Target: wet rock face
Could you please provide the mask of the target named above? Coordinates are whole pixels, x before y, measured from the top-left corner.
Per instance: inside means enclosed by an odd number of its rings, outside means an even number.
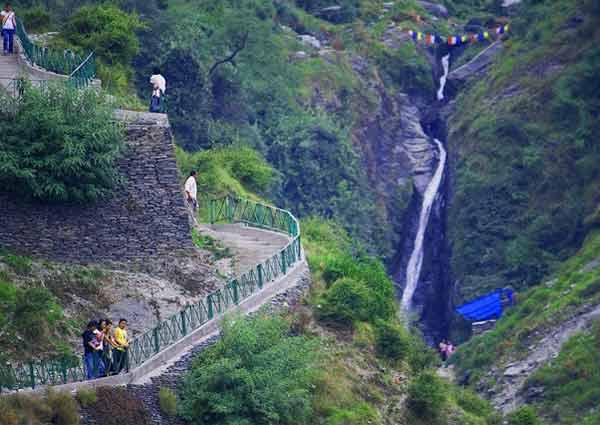
[[[397,296],[401,298],[405,281],[406,266],[413,247],[423,195],[438,163],[438,153],[432,137],[444,139],[445,129],[436,111],[431,111],[428,105],[435,100],[424,95],[422,99],[414,98],[385,86],[384,82],[368,73],[368,65],[363,58],[355,57],[351,62],[354,70],[360,77],[363,84],[378,94],[377,107],[365,115],[352,133],[354,144],[360,152],[371,184],[382,204],[386,206],[387,220],[393,224],[397,237],[394,241],[396,254],[389,265],[392,276],[397,288]],[[425,250],[420,282],[415,293],[414,300],[420,323],[426,335],[432,342],[446,336],[449,322],[451,283],[449,276],[448,251],[446,238],[445,199],[447,179],[444,179],[432,211],[425,238]],[[413,196],[406,210],[399,209],[396,194],[401,187],[408,184],[414,187]],[[398,40],[403,34],[395,34],[392,27],[389,41]]]

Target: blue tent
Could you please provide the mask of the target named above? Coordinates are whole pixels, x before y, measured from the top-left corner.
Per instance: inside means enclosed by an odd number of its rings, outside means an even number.
[[[456,311],[468,320],[477,321],[493,319],[497,319],[501,317],[503,312],[503,298],[506,299],[508,304],[512,305],[513,290],[507,288],[505,289],[498,289],[494,291],[462,305],[456,308]]]

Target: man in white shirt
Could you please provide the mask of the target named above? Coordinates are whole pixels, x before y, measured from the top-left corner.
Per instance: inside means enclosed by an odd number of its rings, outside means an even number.
[[[150,112],[160,112],[161,97],[163,97],[166,91],[166,80],[161,74],[159,68],[154,68],[153,73],[150,78],[150,83],[153,89],[152,93],[152,97],[150,109]]]
[[[13,46],[14,36],[16,28],[16,17],[10,3],[6,3],[5,7],[0,13],[0,18],[2,31],[3,43],[3,55],[13,54]]]
[[[197,185],[196,178],[197,172],[193,169],[185,183],[184,188],[188,205],[190,207],[194,223],[196,223],[196,211],[198,206],[197,199]]]

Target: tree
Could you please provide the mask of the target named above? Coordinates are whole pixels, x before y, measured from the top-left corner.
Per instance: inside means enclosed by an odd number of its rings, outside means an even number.
[[[312,412],[312,386],[315,382],[318,357],[318,341],[301,336],[290,336],[290,325],[279,317],[261,315],[253,318],[230,318],[224,322],[220,341],[201,355],[193,364],[192,370],[185,380],[182,404],[183,417],[192,423],[199,424],[249,425],[253,424],[264,425],[276,423],[282,425],[308,423]]]
[[[124,129],[112,120],[112,108],[96,90],[78,90],[62,85],[52,85],[43,90],[32,87],[25,82],[21,99],[15,103],[15,111],[0,112],[0,186],[28,198],[48,202],[92,202],[109,195],[120,179],[116,163],[124,148]],[[9,104],[13,101],[5,96],[0,103]]]

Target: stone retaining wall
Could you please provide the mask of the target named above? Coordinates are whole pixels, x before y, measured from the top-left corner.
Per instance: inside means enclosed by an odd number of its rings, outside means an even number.
[[[112,198],[100,201],[92,205],[47,205],[24,201],[10,193],[0,191],[0,247],[20,254],[62,261],[84,263],[143,260],[155,256],[192,248],[189,223],[178,170],[175,161],[174,148],[167,116],[162,114],[122,112],[116,113],[117,118],[126,122],[128,150],[119,163],[119,168],[126,181],[124,186],[116,190]]]

